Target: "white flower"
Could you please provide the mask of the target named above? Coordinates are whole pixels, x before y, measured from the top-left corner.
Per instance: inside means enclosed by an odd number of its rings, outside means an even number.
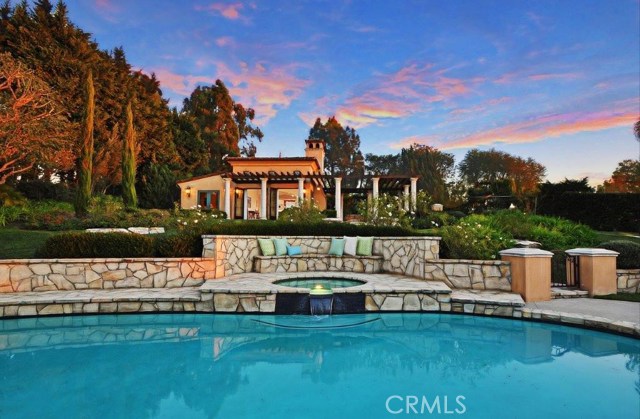
[[[194,220],[194,223],[198,223],[198,220]]]
[[[185,220],[182,224],[186,226],[187,224],[187,223]]]

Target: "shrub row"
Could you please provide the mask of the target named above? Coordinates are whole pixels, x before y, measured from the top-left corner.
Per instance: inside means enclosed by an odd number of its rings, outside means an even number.
[[[600,243],[597,247],[619,252],[616,263],[618,269],[633,269],[640,268],[640,245],[631,241],[619,240]]]
[[[186,233],[176,234],[144,235],[121,233],[96,233],[70,232],[55,235],[48,238],[43,245],[36,253],[36,257],[41,258],[114,258],[137,257],[200,257],[202,253],[202,241],[199,235]]]
[[[546,215],[558,216],[588,225],[596,230],[609,231],[619,231],[640,232],[640,193],[587,193],[565,192],[564,193],[541,196],[538,202],[538,213]]]

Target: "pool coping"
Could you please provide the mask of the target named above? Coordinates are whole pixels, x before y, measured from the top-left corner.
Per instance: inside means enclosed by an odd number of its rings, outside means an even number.
[[[334,290],[334,293],[363,293],[367,299],[367,312],[426,312],[489,316],[552,323],[606,332],[640,339],[640,323],[572,312],[527,307],[519,295],[510,293],[462,289],[451,289],[441,282],[427,281],[395,274],[367,274],[336,272],[294,272],[263,274],[240,274],[220,279],[207,281],[199,287],[193,287],[102,290],[25,292],[0,294],[0,319],[70,315],[161,313],[179,313],[190,312],[208,314],[274,314],[276,293],[308,294],[309,289],[288,287],[272,283],[284,279],[319,277],[354,279],[368,281],[362,285]],[[235,309],[214,308],[225,298],[236,299]],[[390,299],[394,304],[385,305],[382,296]],[[243,303],[250,300],[253,306]],[[409,298],[413,304],[407,305]]]

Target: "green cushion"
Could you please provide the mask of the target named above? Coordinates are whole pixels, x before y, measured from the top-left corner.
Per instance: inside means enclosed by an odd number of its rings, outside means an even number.
[[[373,241],[373,237],[357,237],[357,245],[356,254],[362,256],[372,256]]]
[[[274,244],[272,239],[260,238],[258,238],[258,243],[263,256],[274,256],[275,254],[275,249]]]
[[[328,254],[331,255],[339,256],[343,256],[344,251],[345,241],[344,239],[334,238],[332,238],[330,248]]]
[[[274,237],[273,242],[275,249],[275,255],[278,256],[282,256],[287,254],[287,247],[288,243],[286,238],[275,238]]]

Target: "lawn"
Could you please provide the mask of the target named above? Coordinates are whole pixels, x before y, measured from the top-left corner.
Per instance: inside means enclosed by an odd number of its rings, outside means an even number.
[[[619,240],[625,240],[634,242],[640,244],[640,233],[613,232],[608,232],[598,231],[597,233],[599,238],[601,242]]]
[[[49,237],[60,232],[46,231],[24,230],[13,228],[0,228],[0,259],[11,259],[32,258],[37,248]]]

